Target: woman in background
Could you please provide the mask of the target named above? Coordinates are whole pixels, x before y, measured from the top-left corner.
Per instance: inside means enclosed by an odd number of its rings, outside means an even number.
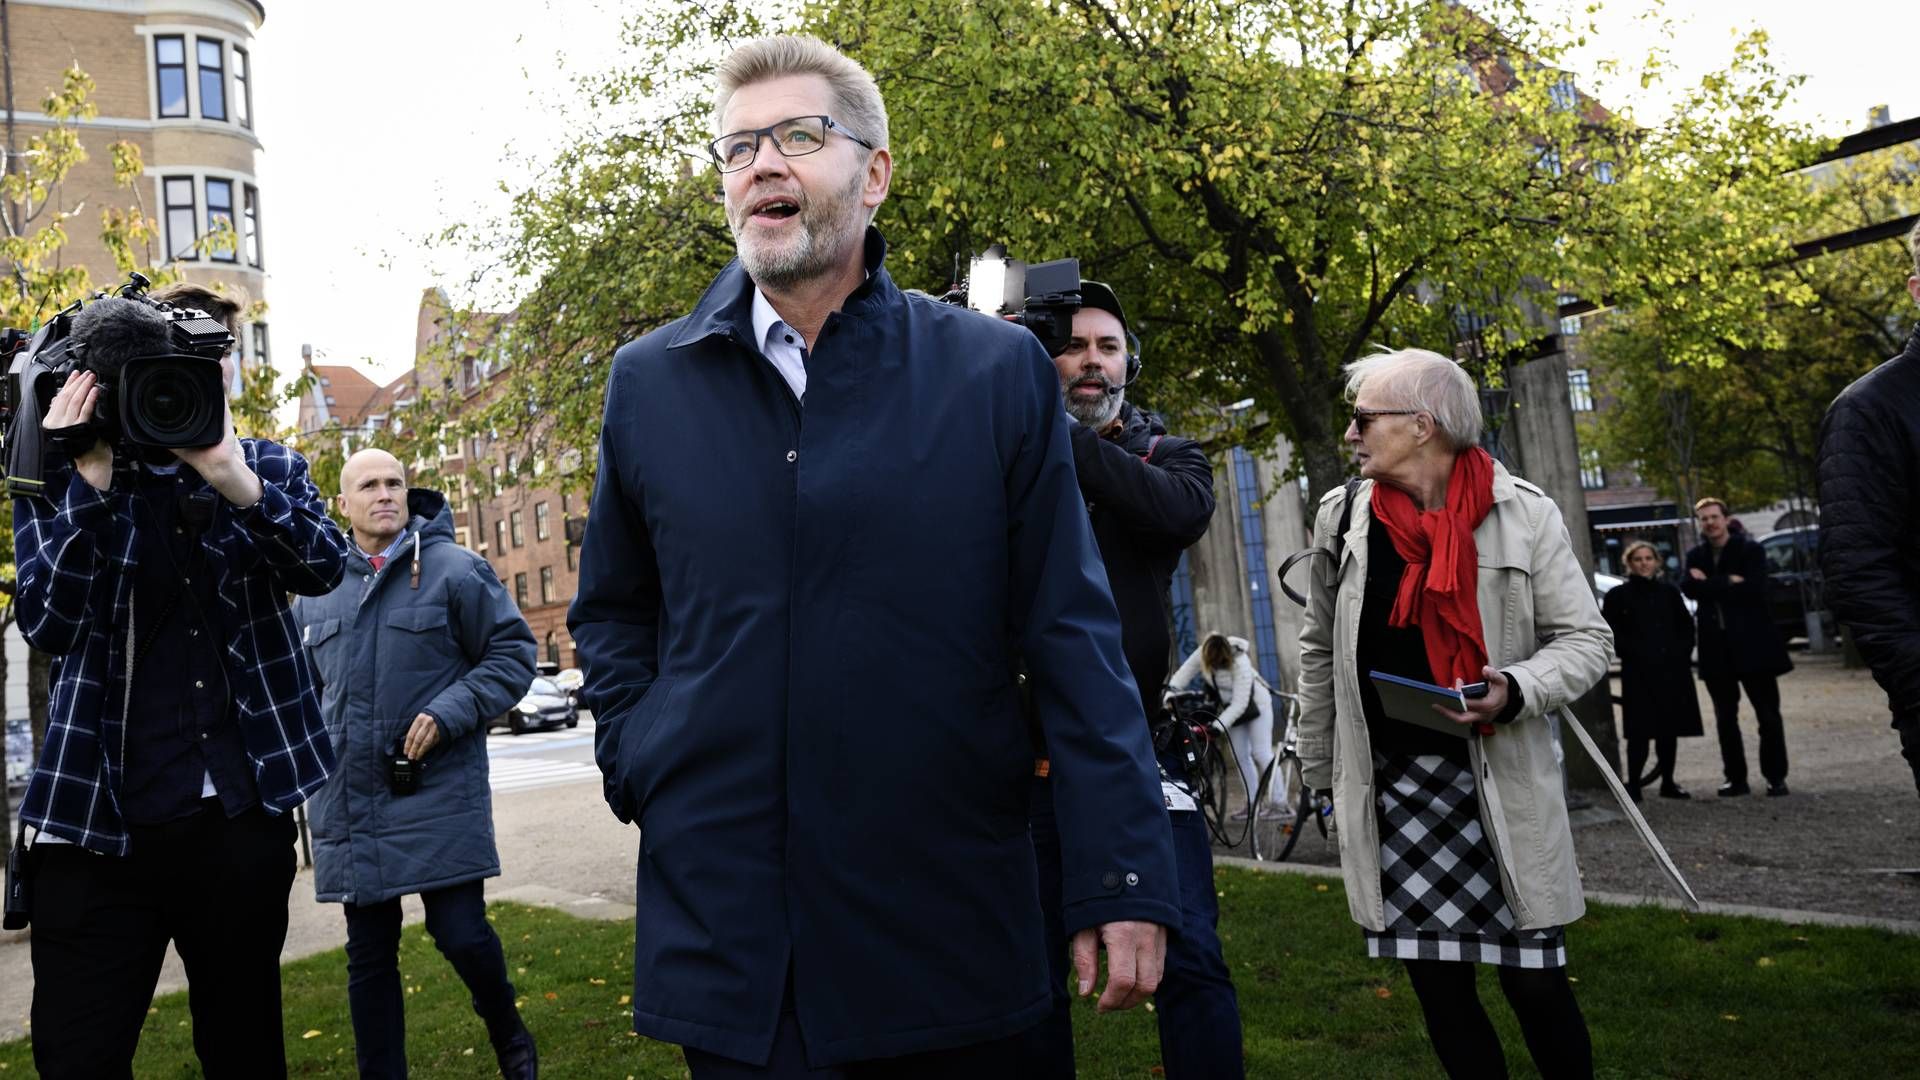
[[[1260,777],[1274,757],[1274,710],[1269,689],[1254,669],[1247,640],[1212,631],[1171,677],[1169,686],[1177,690],[1185,687],[1195,677],[1204,674],[1222,704],[1218,724],[1227,731],[1251,803]],[[1243,806],[1231,815],[1232,820],[1245,820],[1249,810]],[[1270,792],[1270,801],[1280,805]]]
[[[1678,588],[1659,579],[1660,559],[1654,545],[1640,540],[1628,546],[1624,556],[1629,578],[1606,593],[1602,610],[1614,633],[1616,651],[1621,665],[1621,711],[1628,748],[1627,787],[1635,802],[1640,800],[1642,787],[1658,776],[1660,797],[1687,800],[1691,794],[1672,780],[1678,738],[1702,736],[1703,728],[1691,666],[1695,625]],[[1642,776],[1650,741],[1655,748],[1655,774]]]

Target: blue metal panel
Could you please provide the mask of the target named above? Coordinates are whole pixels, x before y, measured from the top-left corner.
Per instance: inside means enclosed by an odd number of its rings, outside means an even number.
[[[1268,682],[1277,686],[1281,684],[1281,676],[1265,549],[1264,524],[1261,512],[1262,501],[1254,458],[1243,448],[1237,447],[1233,451],[1233,463],[1237,500],[1251,601],[1253,624],[1253,642],[1259,669]]]

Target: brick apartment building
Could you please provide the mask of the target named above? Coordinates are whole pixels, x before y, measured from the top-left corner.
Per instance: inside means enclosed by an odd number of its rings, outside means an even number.
[[[75,64],[94,80],[98,115],[77,125],[89,159],[75,167],[52,197],[52,210],[86,208],[70,224],[62,261],[85,267],[96,289],[120,281],[120,274],[97,233],[100,209],[139,204],[159,225],[159,237],[143,261],[174,264],[189,281],[241,290],[251,299],[265,299],[266,253],[257,162],[263,147],[255,133],[253,43],[267,13],[258,0],[15,0],[0,7],[8,84],[16,149],[51,126],[40,104]],[[123,140],[139,147],[145,174],[133,191],[115,186],[109,145]],[[242,329],[241,356],[246,364],[266,363],[270,356],[268,325],[262,320]],[[208,244],[217,224],[231,228],[235,239],[226,245]]]
[[[565,626],[567,608],[577,590],[579,542],[585,516],[586,496],[565,491],[564,479],[579,468],[581,457],[474,435],[440,449],[439,462],[459,544],[485,556],[516,601],[534,633],[540,660],[575,667],[574,646]],[[464,349],[448,349],[449,335],[478,336],[473,329],[454,326],[453,307],[439,288],[424,290],[418,310],[414,367],[385,385],[377,384],[358,367],[307,363],[313,379],[299,405],[299,428],[303,441],[326,436],[335,428],[349,450],[383,428],[402,429],[419,385],[430,382],[450,392],[456,403],[478,403],[504,372],[488,368],[487,360]],[[488,332],[505,317],[484,319]],[[468,479],[471,466],[478,466],[478,482]]]

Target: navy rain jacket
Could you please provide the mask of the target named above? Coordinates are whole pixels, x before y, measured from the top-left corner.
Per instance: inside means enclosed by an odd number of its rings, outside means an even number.
[[[750,1062],[766,1061],[790,969],[798,1021],[816,1066],[946,1048],[1004,1037],[1035,1024],[1051,1008],[1034,858],[1026,824],[1033,751],[1011,672],[1015,652],[1025,655],[1049,749],[1065,860],[1064,910],[1069,932],[1126,918],[1178,925],[1172,844],[1139,697],[1125,665],[1117,616],[1078,491],[1057,374],[1032,334],[1014,325],[900,291],[883,268],[884,241],[867,232],[868,279],[829,320],[809,357],[805,409],[753,340],[750,278],[736,262],[723,270],[692,314],[620,349],[609,379],[598,471],[570,623],[597,723],[596,753],[616,815],[640,822],[633,1016],[638,1033]]]
[[[534,676],[536,645],[532,632],[487,559],[456,544],[452,516],[440,493],[415,487],[408,494],[409,523],[401,547],[379,572],[351,542],[346,579],[331,594],[295,602],[303,642],[321,683],[321,712],[340,767],[310,803],[317,900],[362,905],[500,875],[492,821],[486,727],[526,695]],[[418,790],[396,798],[387,784],[387,757],[422,711],[436,718],[441,739],[423,760]]]

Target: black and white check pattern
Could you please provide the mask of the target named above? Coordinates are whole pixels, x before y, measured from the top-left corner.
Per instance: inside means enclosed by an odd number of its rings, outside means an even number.
[[[38,831],[105,854],[126,855],[129,837],[117,803],[123,768],[126,651],[130,613],[139,615],[132,596],[138,536],[131,495],[138,465],[118,460],[110,491],[96,491],[65,461],[48,460],[46,497],[14,499],[18,623],[28,644],[53,655],[47,734],[20,813]],[[287,594],[324,595],[337,585],[345,569],[348,542],[330,520],[302,456],[271,441],[240,439],[242,455],[262,482],[263,495],[253,507],[238,510],[222,501],[202,542],[219,601],[224,662],[232,684],[241,733],[263,805],[272,813],[290,812],[324,784],[336,761],[321,720],[316,689],[286,598]]]
[[[1381,842],[1381,873],[1386,931],[1364,931],[1370,956],[1414,960],[1466,961],[1525,968],[1563,967],[1566,963],[1564,927],[1518,931],[1501,889],[1499,869],[1479,818],[1473,772],[1438,755],[1375,755]]]

